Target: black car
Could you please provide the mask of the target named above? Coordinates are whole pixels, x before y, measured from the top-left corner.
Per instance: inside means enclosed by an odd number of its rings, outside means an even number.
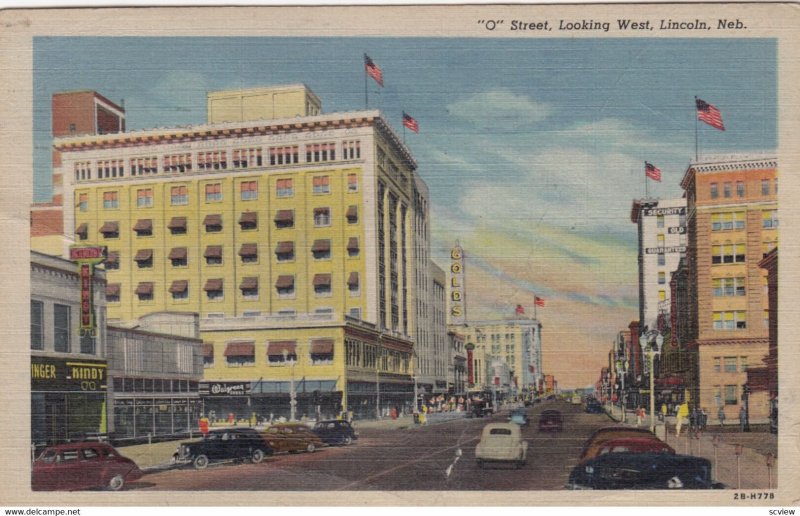
[[[334,445],[350,445],[359,437],[349,422],[342,420],[324,420],[316,423],[312,430],[325,444]]]
[[[273,451],[262,435],[258,431],[249,428],[218,429],[209,432],[201,441],[182,443],[174,455],[174,463],[179,464],[192,464],[197,469],[205,469],[211,461],[248,460],[258,464],[268,455],[272,455]]]
[[[599,402],[595,401],[588,401],[585,408],[585,412],[590,413],[596,414],[600,414],[604,412],[603,407]]]
[[[711,462],[703,458],[685,455],[675,455],[659,453],[635,453],[621,452],[601,455],[575,467],[570,474],[567,489],[587,489],[607,490],[614,489],[720,489],[726,487],[722,484],[713,482]]]

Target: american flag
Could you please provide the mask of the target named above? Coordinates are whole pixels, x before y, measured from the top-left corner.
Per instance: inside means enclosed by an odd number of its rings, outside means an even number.
[[[368,75],[374,79],[379,86],[383,87],[383,77],[381,69],[376,65],[368,55],[364,54],[364,58],[365,70]]]
[[[523,306],[518,304],[517,306],[516,304],[516,311],[515,309],[516,314],[524,314],[525,312]]]
[[[544,307],[545,305],[545,301],[544,299],[537,296],[535,296],[534,302],[535,300],[535,305],[539,307]]]
[[[403,112],[403,118],[402,122],[405,127],[416,133],[419,133],[419,125],[417,121],[407,113]]]
[[[696,97],[696,102],[697,116],[698,120],[702,121],[711,126],[719,130],[725,131],[720,111],[715,106],[704,101]]]
[[[656,167],[650,163],[645,161],[645,170],[646,176],[656,181],[661,182],[661,170]]]

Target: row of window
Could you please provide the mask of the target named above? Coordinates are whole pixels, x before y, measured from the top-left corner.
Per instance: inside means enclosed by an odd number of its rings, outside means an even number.
[[[733,212],[724,212],[711,214],[711,231],[718,231],[745,230],[745,225],[746,213],[743,211],[737,211]],[[762,229],[773,229],[777,228],[779,223],[778,218],[778,210],[762,210]]]
[[[227,344],[223,353],[226,367],[243,367],[256,365],[256,347],[255,342],[250,341],[246,342],[232,342]],[[266,364],[272,366],[293,366],[298,362],[297,345],[296,341],[278,341],[268,343],[266,347]],[[330,339],[315,339],[310,341],[307,357],[311,365],[329,365],[333,363],[334,355],[334,341]],[[204,346],[204,368],[213,367],[215,363],[213,346]],[[306,358],[302,354],[300,358]]]
[[[313,227],[329,227],[332,221],[331,208],[327,207],[313,208]],[[202,223],[206,233],[219,233],[223,231],[223,218],[221,214],[210,214],[205,216]],[[274,221],[276,229],[289,229],[294,227],[294,210],[279,210],[275,216]],[[238,223],[242,231],[253,231],[258,229],[258,212],[243,212],[240,217]],[[173,217],[167,227],[171,235],[183,235],[188,233],[188,221],[186,217]],[[148,237],[153,236],[153,224],[152,219],[138,219],[132,228],[138,237]],[[105,221],[98,231],[106,239],[118,239],[120,234],[118,221]],[[350,205],[345,214],[345,219],[348,224],[357,224],[359,219],[357,205]],[[89,223],[80,223],[75,232],[81,240],[87,240],[89,235]]]
[[[725,198],[732,198],[734,188],[735,186],[736,197],[742,198],[747,195],[746,188],[746,183],[743,181],[736,181],[735,184],[732,182],[726,182],[722,183],[722,196]],[[762,179],[760,184],[762,196],[767,196],[771,193],[777,195],[778,191],[778,179],[776,178],[772,180],[772,193],[770,190],[770,179]],[[719,183],[710,183],[710,195],[711,199],[716,199],[720,197]]]
[[[73,352],[72,346],[73,340],[72,332],[71,309],[69,305],[54,303],[52,307],[53,351],[58,352],[69,353]],[[45,305],[42,301],[31,300],[31,321],[30,325],[31,349],[38,350],[45,350]],[[79,352],[86,354],[96,354],[96,343],[95,338],[87,335],[80,337],[80,343]]]
[[[174,206],[189,205],[189,187],[184,185],[170,187],[170,204]],[[241,201],[250,201],[258,199],[258,182],[254,180],[239,182],[239,197]],[[223,202],[223,192],[222,183],[209,183],[204,185],[204,197],[206,203]],[[152,208],[154,204],[154,189],[149,187],[136,189],[136,208]],[[294,193],[293,179],[286,178],[276,180],[276,197],[281,198],[293,197]],[[315,176],[312,180],[314,194],[330,194],[330,176]],[[103,195],[103,209],[110,210],[119,208],[119,191],[105,191]],[[348,193],[358,192],[358,179],[357,174],[347,174],[347,189]],[[79,211],[89,211],[89,193],[80,193],[77,202]]]
[[[742,330],[747,328],[746,311],[742,310],[735,310],[733,311],[717,311],[713,312],[713,330]]]
[[[268,147],[268,159],[263,158],[263,147],[237,148],[229,154],[227,150],[203,151],[195,153],[179,153],[163,155],[160,160],[157,155],[136,157],[128,159],[129,173],[132,177],[159,174],[159,161],[163,172],[182,173],[191,172],[195,162],[198,170],[227,170],[229,166],[233,169],[246,169],[259,168],[267,165],[274,166],[300,163],[300,157],[304,155],[305,163],[331,162],[337,160],[337,150],[342,160],[352,160],[361,158],[360,140],[342,141],[339,147],[336,142],[317,143],[304,145],[302,154],[298,145]],[[101,179],[125,177],[125,162],[121,158],[112,160],[101,160],[94,163],[95,178]],[[79,181],[93,179],[92,162],[75,162],[74,167],[75,179]]]
[[[313,276],[311,285],[317,297],[329,297],[333,294],[332,285],[332,274],[326,273],[320,273]],[[295,275],[279,275],[274,286],[280,299],[293,299],[295,295]],[[212,278],[205,281],[203,288],[208,300],[224,300],[224,278]],[[243,298],[249,300],[259,300],[259,277],[244,277],[239,285]],[[168,290],[173,300],[189,299],[190,280],[173,280]],[[134,292],[139,301],[154,301],[155,283],[149,281],[139,282]],[[350,272],[346,282],[348,291],[351,297],[360,296],[360,281],[358,272]],[[121,283],[109,283],[106,288],[106,300],[110,303],[120,302],[122,294]]]
[[[730,356],[722,357],[718,356],[713,358],[714,372],[722,372],[729,373],[746,372],[748,367],[748,356],[742,356],[738,357],[734,356]]]
[[[723,385],[725,386],[718,385],[714,387],[714,398],[718,406],[719,405],[737,405],[739,400],[739,386],[735,384]],[[723,396],[723,388],[724,390],[724,399]]]
[[[150,378],[113,377],[113,388],[115,393],[194,393],[198,392],[198,382],[189,380]]]

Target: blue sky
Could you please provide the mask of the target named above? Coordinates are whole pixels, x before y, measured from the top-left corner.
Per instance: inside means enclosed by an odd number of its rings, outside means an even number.
[[[762,39],[612,39],[295,38],[46,38],[34,40],[34,200],[47,200],[50,194],[50,95],[57,91],[92,88],[114,101],[124,99],[129,130],[204,123],[207,90],[304,82],[322,98],[324,112],[364,109],[363,53],[367,53],[384,70],[384,89],[369,81],[370,108],[379,108],[400,133],[402,110],[419,120],[420,134],[405,135],[431,193],[434,258],[446,265],[446,250],[458,237],[467,252],[469,318],[509,316],[518,302],[531,307],[534,293],[548,302],[537,314],[556,341],[564,339],[575,353],[607,351],[614,334],[637,316],[636,231],[629,219],[631,200],[644,194],[644,160],[661,168],[664,181],[648,185],[651,196],[680,197],[679,182],[695,151],[694,95],[721,109],[726,132],[699,124],[700,153],[768,152],[777,148],[777,41]],[[545,368],[548,364],[548,339],[545,333]],[[555,347],[549,363],[555,367]]]

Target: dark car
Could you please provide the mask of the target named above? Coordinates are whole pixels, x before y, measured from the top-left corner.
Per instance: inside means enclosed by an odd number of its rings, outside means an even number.
[[[316,423],[312,430],[325,444],[334,445],[351,445],[358,437],[358,435],[349,422],[342,420],[324,420]]]
[[[636,438],[658,440],[658,438],[651,432],[647,429],[620,425],[616,426],[603,427],[592,433],[585,443],[580,457],[581,461],[596,457],[605,442],[615,439],[624,438]]]
[[[272,448],[258,431],[248,428],[234,428],[210,431],[201,441],[181,443],[173,458],[176,464],[186,464],[191,463],[197,469],[205,469],[210,462],[237,460],[249,460],[255,463],[260,463],[264,457],[273,453]]]
[[[550,431],[563,432],[563,418],[561,413],[556,410],[549,409],[541,412],[539,417],[538,430],[541,432]]]
[[[599,402],[595,401],[590,401],[586,403],[585,411],[586,413],[600,414],[604,412],[603,407]]]
[[[143,473],[133,461],[119,454],[117,450],[108,444],[97,442],[78,442],[47,447],[32,464],[32,490],[76,490],[103,487],[113,490],[120,490],[126,482],[135,481],[142,477]]]
[[[725,488],[723,484],[713,482],[711,462],[703,458],[685,455],[674,455],[662,453],[609,453],[597,457],[575,467],[571,472],[567,486],[568,489],[713,489]]]

